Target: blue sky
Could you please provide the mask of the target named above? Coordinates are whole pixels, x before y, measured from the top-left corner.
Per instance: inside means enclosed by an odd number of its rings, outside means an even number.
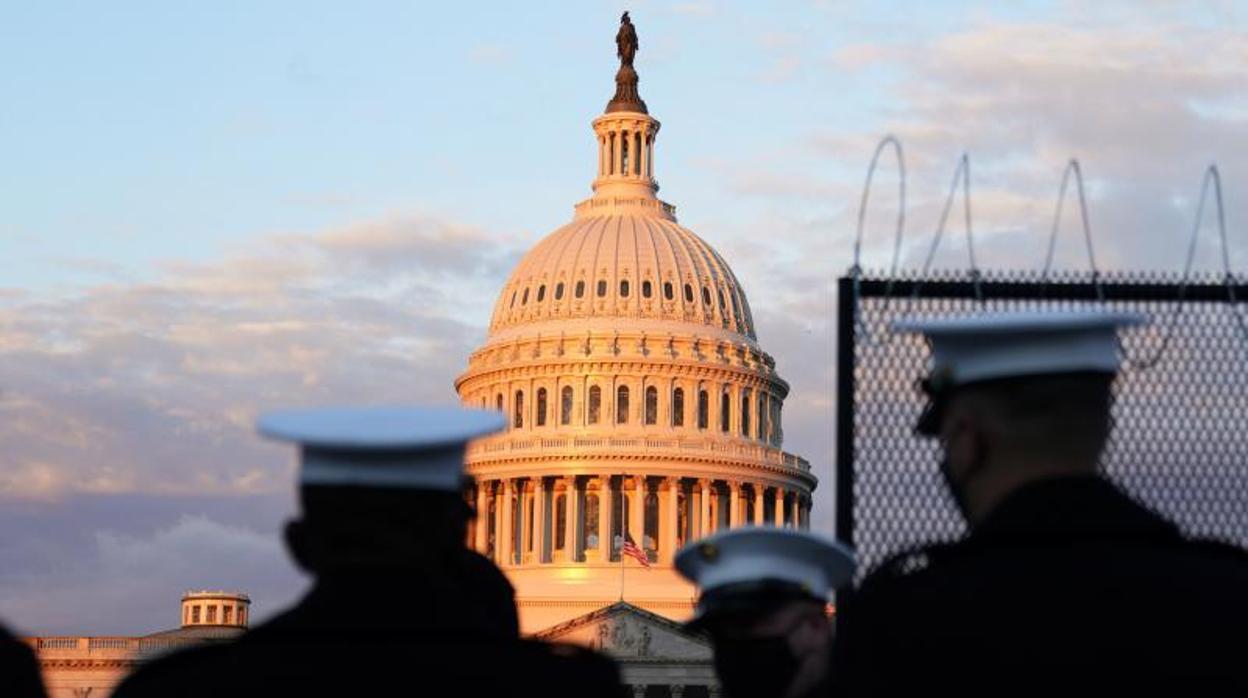
[[[458,4],[452,3],[83,3],[10,6],[0,30],[0,88],[7,97],[0,113],[0,188],[7,193],[0,254],[9,264],[4,282],[40,288],[96,282],[86,260],[142,280],[163,259],[212,259],[265,232],[325,229],[381,213],[414,209],[449,214],[473,225],[523,236],[547,230],[565,218],[569,201],[585,191],[592,165],[588,125],[611,93],[614,58],[611,41],[619,3]],[[726,207],[706,164],[719,158],[799,151],[807,134],[880,120],[888,98],[877,86],[897,77],[892,68],[849,74],[833,65],[836,50],[857,40],[864,27],[883,43],[912,40],[989,20],[990,11],[869,3],[630,4],[641,28],[643,92],[664,123],[662,181],[695,220]],[[860,164],[809,157],[811,169],[858,169]],[[1016,20],[1041,10],[1010,10]]]
[[[0,11],[0,522],[32,533],[21,540],[0,538],[0,617],[28,632],[134,633],[169,626],[177,593],[188,587],[246,587],[264,616],[297,595],[304,581],[279,551],[277,532],[291,505],[292,453],[256,439],[251,422],[265,408],[328,402],[454,401],[452,382],[482,338],[495,295],[522,252],[571,217],[571,205],[587,196],[595,162],[590,126],[613,92],[614,35],[621,10],[630,8],[640,36],[641,93],[662,125],[655,162],[662,198],[677,205],[680,221],[716,247],[733,267],[753,306],[760,342],[794,386],[785,406],[786,449],[809,458],[825,485],[816,492],[815,526],[831,524],[834,279],[848,267],[864,168],[880,136],[895,132],[905,145],[910,190],[903,267],[920,265],[958,155],[971,153],[977,254],[986,268],[1039,268],[1063,164],[1078,155],[1087,174],[1098,261],[1108,269],[1180,270],[1203,168],[1215,160],[1222,166],[1234,267],[1248,271],[1248,12],[1235,2],[655,2],[628,3],[12,3]],[[862,261],[878,268],[889,264],[896,167],[885,158],[873,194]],[[1059,268],[1087,268],[1070,205],[1056,255]],[[937,257],[937,267],[964,269],[967,250],[955,226]],[[1197,268],[1217,270],[1216,235],[1203,230]],[[137,564],[153,568],[138,584],[129,571]]]

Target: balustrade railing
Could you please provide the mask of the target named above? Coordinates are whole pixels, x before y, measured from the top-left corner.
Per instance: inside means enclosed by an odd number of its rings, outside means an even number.
[[[810,472],[810,463],[804,459],[777,448],[757,443],[703,439],[626,437],[598,437],[568,436],[564,437],[533,437],[490,439],[469,445],[467,456],[469,461],[486,461],[514,454],[524,455],[574,453],[595,449],[655,451],[672,451],[682,455],[689,455],[703,452],[772,465],[780,465],[805,472]]]

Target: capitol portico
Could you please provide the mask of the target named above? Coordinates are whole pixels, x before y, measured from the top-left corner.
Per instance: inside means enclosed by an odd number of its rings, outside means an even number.
[[[592,125],[597,163],[592,196],[575,206],[573,220],[542,239],[518,264],[497,298],[485,344],[473,353],[455,386],[464,405],[501,409],[508,417],[509,430],[470,445],[466,465],[476,484],[471,496],[479,515],[468,542],[502,566],[516,588],[523,630],[532,633],[623,601],[675,620],[691,614],[696,591],[675,574],[671,560],[680,546],[720,529],[750,524],[807,528],[815,479],[806,460],[783,451],[783,402],[790,388],[759,343],[746,294],[724,258],[702,239],[676,222],[675,207],[657,198],[656,141],[660,126],[640,97],[630,55],[616,76],[616,95]],[[652,568],[621,558],[621,546],[630,539],[643,550]]]

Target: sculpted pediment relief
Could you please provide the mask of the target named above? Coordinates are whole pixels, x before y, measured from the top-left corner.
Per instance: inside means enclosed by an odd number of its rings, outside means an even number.
[[[711,661],[711,650],[703,640],[682,634],[675,623],[632,607],[618,605],[571,621],[542,634],[542,638],[550,641],[574,643],[604,652],[618,659],[705,661]]]

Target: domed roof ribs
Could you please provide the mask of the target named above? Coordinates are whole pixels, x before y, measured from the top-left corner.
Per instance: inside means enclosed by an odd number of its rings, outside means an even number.
[[[665,281],[661,276],[661,271],[664,267],[661,258],[660,246],[654,228],[648,219],[642,219],[641,222],[647,233],[653,258],[653,270],[654,276],[653,281],[655,284],[654,294],[658,297],[658,307],[662,310],[662,285]]]

